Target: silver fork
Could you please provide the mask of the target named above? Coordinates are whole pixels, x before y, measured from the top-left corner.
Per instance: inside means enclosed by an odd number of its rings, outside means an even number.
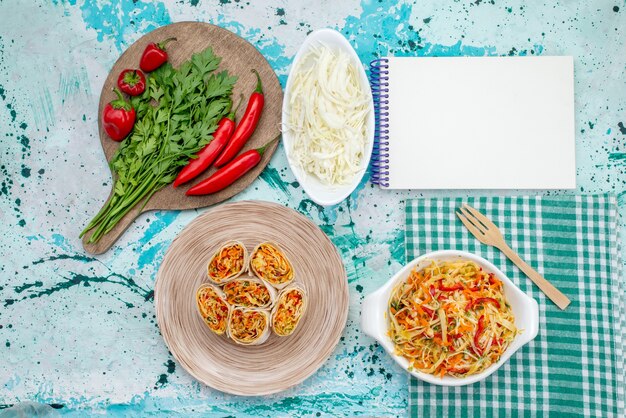
[[[559,308],[563,310],[570,304],[570,300],[552,284],[520,258],[519,255],[512,250],[505,241],[498,227],[489,219],[477,210],[466,204],[464,204],[456,214],[469,231],[481,242],[486,245],[493,246],[499,249],[542,290],[546,296],[556,304]]]

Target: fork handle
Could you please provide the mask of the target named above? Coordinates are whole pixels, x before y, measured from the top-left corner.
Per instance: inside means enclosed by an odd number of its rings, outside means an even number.
[[[570,303],[570,299],[561,292],[540,274],[520,258],[517,253],[510,248],[506,243],[502,243],[498,248],[519,268],[541,289],[545,295],[557,305],[560,309],[564,310]]]

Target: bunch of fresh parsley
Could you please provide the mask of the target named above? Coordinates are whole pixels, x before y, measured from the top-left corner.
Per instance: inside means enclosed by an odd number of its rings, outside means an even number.
[[[228,75],[226,71],[214,73],[222,59],[213,54],[211,47],[195,55],[176,70],[168,62],[149,75],[145,93],[130,100],[137,113],[137,121],[130,136],[124,140],[109,164],[116,176],[113,195],[82,233],[81,237],[90,230],[95,229],[89,240],[92,244],[112,230],[119,221],[134,207],[141,202],[144,206],[154,193],[174,181],[180,168],[213,139],[212,135],[222,117],[228,113],[232,104],[230,96],[237,77]]]

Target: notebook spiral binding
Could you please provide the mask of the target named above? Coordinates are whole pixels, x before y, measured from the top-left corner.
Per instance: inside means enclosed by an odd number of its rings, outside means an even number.
[[[370,166],[371,175],[370,180],[373,184],[377,184],[383,187],[389,187],[389,95],[388,82],[389,78],[388,63],[388,59],[382,58],[371,61],[370,66],[370,80],[374,105],[375,121],[374,144]]]

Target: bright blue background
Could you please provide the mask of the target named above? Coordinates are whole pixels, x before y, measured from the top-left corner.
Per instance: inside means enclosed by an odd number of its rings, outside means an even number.
[[[538,2],[492,0],[471,2],[309,1],[163,1],[0,1],[0,303],[0,407],[27,400],[55,404],[63,414],[81,416],[89,411],[135,415],[151,413],[224,416],[305,415],[406,415],[407,378],[372,340],[362,335],[357,325],[362,297],[379,286],[403,264],[403,198],[421,196],[420,192],[384,192],[364,182],[344,204],[323,210],[306,198],[287,166],[282,146],[260,179],[235,199],[274,200],[309,215],[330,237],[341,251],[349,277],[351,300],[348,325],[339,346],[322,369],[302,385],[273,397],[247,399],[221,394],[195,382],[168,353],[156,327],[150,291],[165,250],[182,228],[202,211],[158,212],[142,216],[109,253],[96,257],[85,255],[77,235],[107,197],[111,180],[97,138],[97,105],[102,83],[119,54],[136,39],[158,26],[178,21],[199,20],[223,26],[253,43],[267,58],[284,85],[291,60],[308,32],[323,27],[337,28],[350,40],[364,63],[386,54],[418,56],[574,55],[575,69],[578,191],[586,193],[609,191],[621,195],[624,189],[626,122],[626,5],[623,0]],[[431,195],[466,195],[461,191]]]

